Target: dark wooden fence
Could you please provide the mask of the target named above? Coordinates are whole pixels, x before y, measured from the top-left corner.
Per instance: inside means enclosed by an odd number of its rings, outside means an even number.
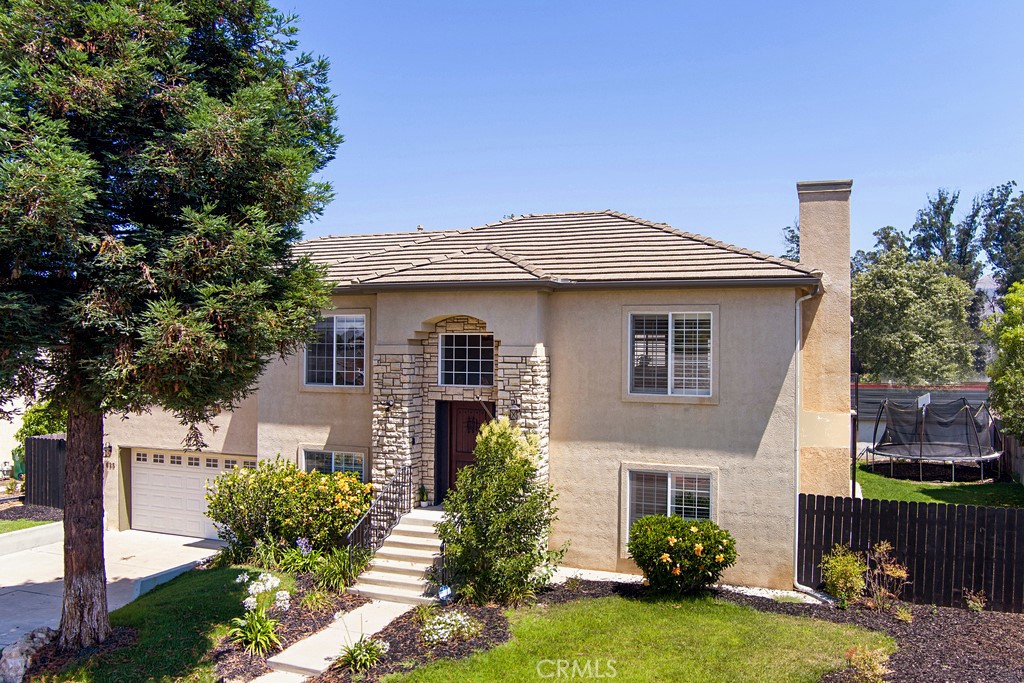
[[[799,498],[798,551],[798,581],[805,586],[819,587],[821,583],[820,561],[838,542],[861,552],[883,539],[894,545],[894,556],[908,568],[911,583],[905,587],[903,598],[914,603],[963,607],[963,590],[984,591],[990,609],[1011,612],[1024,612],[1024,509],[983,507],[846,498],[801,494]]]
[[[25,459],[26,475],[25,504],[48,506],[64,509],[64,492],[66,449],[66,441],[63,434],[28,437],[25,444]]]

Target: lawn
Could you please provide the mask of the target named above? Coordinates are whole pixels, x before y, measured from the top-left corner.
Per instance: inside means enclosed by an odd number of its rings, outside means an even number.
[[[23,529],[29,528],[46,524],[53,523],[49,521],[42,521],[23,519],[19,519],[17,520],[0,520],[0,534],[6,533]]]
[[[870,471],[865,464],[860,464],[856,480],[862,487],[864,498],[873,499],[983,506],[1012,507],[1024,507],[1024,485],[1013,482],[975,483],[941,483],[894,479]]]
[[[245,586],[234,583],[239,568],[223,568],[189,572],[141,597],[137,600],[111,613],[112,626],[130,626],[138,631],[138,640],[134,645],[91,658],[57,676],[31,679],[31,683],[136,683],[140,682],[167,683],[186,681],[190,683],[214,683],[219,679],[206,654],[216,641],[226,633],[230,619],[242,615],[241,601],[245,594]],[[282,580],[281,589],[294,590],[294,579],[286,575],[274,573]]]
[[[390,683],[436,683],[452,681],[536,681],[543,678],[612,678],[632,682],[688,681],[817,682],[825,673],[845,667],[845,651],[855,644],[895,651],[895,643],[885,635],[850,626],[760,612],[712,598],[690,598],[678,600],[642,600],[608,597],[520,611],[511,614],[512,640],[492,650],[458,661],[439,661],[404,675],[387,678]]]

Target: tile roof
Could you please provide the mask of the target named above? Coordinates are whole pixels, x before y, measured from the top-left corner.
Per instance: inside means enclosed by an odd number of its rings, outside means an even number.
[[[525,215],[470,229],[324,237],[298,243],[293,252],[327,266],[329,279],[340,287],[375,288],[399,288],[405,286],[459,286],[492,284],[566,286],[608,283],[693,283],[709,281],[784,281],[805,282],[815,277],[810,267],[613,211],[586,212]]]

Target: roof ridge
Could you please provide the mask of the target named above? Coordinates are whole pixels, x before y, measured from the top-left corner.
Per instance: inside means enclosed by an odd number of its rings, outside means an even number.
[[[512,252],[498,245],[489,244],[484,247],[489,251],[536,277],[548,280],[560,280],[527,259]]]
[[[392,253],[449,237],[454,233],[463,233],[468,232],[465,230],[449,230],[445,231],[436,231],[430,235],[423,236],[409,242],[390,245],[356,255],[343,260],[334,262],[331,267],[339,267],[383,254]]]
[[[473,228],[447,228],[438,230],[413,230],[375,233],[358,233],[327,235],[305,239],[295,243],[295,246],[329,240],[368,237],[374,238],[385,237],[408,236],[427,236],[428,239],[434,239],[454,233],[464,233]]]
[[[682,230],[663,223],[655,223],[638,219],[634,219],[638,222],[663,231],[672,234],[708,245],[768,262],[784,266],[809,273],[813,270],[804,264],[754,250],[745,248],[700,234]]]
[[[532,269],[527,267],[513,259],[525,261],[510,252],[498,253],[504,249],[491,245],[484,245],[465,248],[428,258],[422,258],[412,263],[399,266],[382,272],[378,272],[359,278],[352,279],[349,284],[364,284],[373,280],[450,260],[458,256],[463,256],[481,252],[488,252],[514,265],[522,270],[539,279],[554,280],[549,274],[540,275],[534,271],[545,272],[531,263]]]

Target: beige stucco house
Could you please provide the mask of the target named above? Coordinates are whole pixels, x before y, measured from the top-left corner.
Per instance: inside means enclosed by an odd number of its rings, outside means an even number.
[[[255,396],[221,419],[205,453],[182,452],[183,428],[161,412],[108,423],[107,524],[118,527],[212,536],[213,530],[202,514],[202,486],[208,475],[279,455],[309,469],[357,471],[368,480],[383,483],[405,464],[439,503],[458,469],[471,461],[476,430],[490,415],[507,415],[540,435],[545,474],[560,495],[553,542],[572,541],[565,563],[581,568],[636,571],[625,550],[630,520],[649,513],[712,518],[735,534],[741,559],[726,577],[733,582],[776,587],[792,587],[796,492],[802,490],[843,496],[848,491],[849,397],[849,181],[799,183],[801,263],[787,261],[623,214],[607,211],[521,216],[472,229],[329,237],[302,242],[295,251],[325,265],[337,288],[313,342],[299,355],[270,365]]]

